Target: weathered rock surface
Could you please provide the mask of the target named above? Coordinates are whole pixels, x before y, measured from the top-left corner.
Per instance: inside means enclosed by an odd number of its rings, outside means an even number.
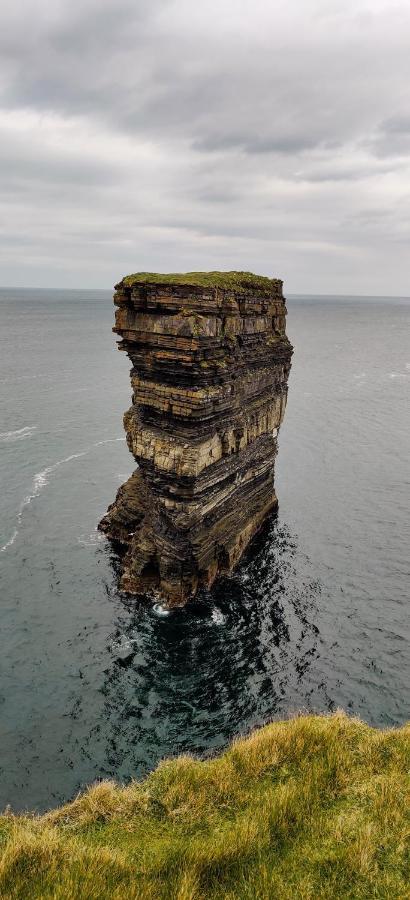
[[[120,346],[131,358],[132,406],[123,417],[128,445],[139,466],[123,486],[98,527],[112,539],[125,546],[121,587],[132,594],[154,590],[168,605],[182,605],[203,585],[210,586],[219,573],[228,572],[237,563],[245,549],[277,504],[274,486],[274,462],[277,449],[277,433],[284,415],[292,349],[285,332],[286,309],[280,280],[239,273],[192,273],[166,276],[142,273],[124,278],[117,287],[113,302],[117,305],[115,331],[122,339]]]

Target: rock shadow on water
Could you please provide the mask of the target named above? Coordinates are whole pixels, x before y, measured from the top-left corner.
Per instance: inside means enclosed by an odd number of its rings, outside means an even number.
[[[115,632],[112,636],[109,658],[101,691],[104,697],[104,724],[89,736],[90,747],[96,740],[100,745],[98,756],[105,759],[102,774],[126,780],[143,774],[164,757],[185,751],[205,755],[224,747],[231,738],[273,718],[286,716],[301,709],[332,709],[332,703],[316,669],[320,648],[320,636],[315,621],[320,587],[312,577],[309,562],[299,551],[296,539],[285,525],[275,518],[266,525],[234,574],[220,578],[210,591],[203,591],[188,605],[163,616],[147,600],[141,602],[123,595]]]

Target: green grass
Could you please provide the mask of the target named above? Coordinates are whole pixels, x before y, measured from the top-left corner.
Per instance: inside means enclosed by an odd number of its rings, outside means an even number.
[[[170,274],[140,272],[124,277],[121,284],[129,287],[138,284],[172,285],[177,286],[186,285],[209,288],[217,288],[238,291],[245,294],[253,294],[270,295],[273,289],[282,282],[263,276],[258,276],[248,272],[235,271],[221,272],[210,272],[168,273]]]
[[[92,787],[73,802],[42,817],[0,816],[0,895],[3,900],[17,898],[35,900],[74,900],[112,898],[119,900],[200,900],[221,898],[249,900],[343,898],[409,898],[408,837],[410,727],[381,732],[339,713],[329,717],[309,716],[271,724],[236,742],[220,757],[203,762],[185,756],[162,763],[145,781],[124,787],[106,781]]]

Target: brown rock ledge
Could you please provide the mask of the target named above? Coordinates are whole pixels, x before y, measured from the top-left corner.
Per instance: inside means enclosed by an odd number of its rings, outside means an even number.
[[[210,586],[218,574],[230,571],[237,563],[247,546],[277,505],[274,483],[274,463],[277,450],[277,435],[285,410],[292,348],[285,332],[286,309],[280,280],[256,276],[246,272],[169,274],[141,273],[126,277],[115,287],[116,324],[113,330],[122,338],[118,348],[126,351],[131,361],[132,405],[123,418],[129,447],[139,467],[121,488],[98,528],[125,547],[121,584],[124,591],[140,594],[153,591],[169,605],[183,605],[203,585]]]

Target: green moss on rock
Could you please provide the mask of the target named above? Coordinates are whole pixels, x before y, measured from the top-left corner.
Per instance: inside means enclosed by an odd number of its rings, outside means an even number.
[[[236,271],[221,272],[217,271],[209,272],[163,273],[138,272],[123,278],[121,285],[129,287],[146,284],[157,285],[189,286],[202,288],[230,290],[246,294],[272,295],[282,283],[280,279],[272,279],[265,276],[256,275],[250,272]]]

